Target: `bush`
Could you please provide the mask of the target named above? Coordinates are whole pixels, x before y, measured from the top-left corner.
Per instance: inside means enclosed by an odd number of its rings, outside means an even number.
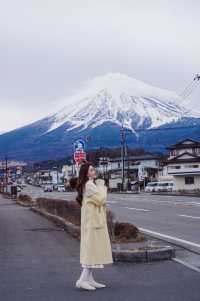
[[[81,211],[80,207],[76,201],[68,201],[57,199],[41,198],[37,198],[36,201],[36,206],[40,208],[41,209],[43,209],[52,214],[59,216],[76,225],[79,225],[80,227],[81,219]]]
[[[125,241],[127,241],[131,239],[135,239],[137,238],[139,233],[139,229],[134,225],[130,223],[121,222],[117,222],[116,220],[114,227],[114,236],[116,240]]]
[[[80,226],[81,222],[81,208],[79,204],[75,201],[68,201],[57,199],[53,199],[40,197],[36,199],[36,206],[41,209],[46,211],[52,214],[63,218],[67,221],[75,225]],[[124,223],[115,221],[115,215],[110,209],[106,208],[108,230],[111,238],[111,241],[116,242],[123,242],[136,241],[140,241],[144,238],[140,235],[140,233],[137,227],[130,223]]]
[[[32,203],[32,199],[29,195],[25,194],[20,194],[18,197],[18,199],[19,201],[24,203],[27,204],[31,204]]]

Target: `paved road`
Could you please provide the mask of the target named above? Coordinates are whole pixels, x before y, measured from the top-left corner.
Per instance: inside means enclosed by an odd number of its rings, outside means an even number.
[[[126,220],[135,223],[138,227],[142,227],[153,231],[157,231],[161,233],[189,241],[198,244],[200,250],[200,198],[190,197],[151,195],[147,194],[139,195],[129,195],[119,196],[115,194],[111,198],[110,206],[120,219]]]
[[[28,209],[15,204],[13,201],[0,198],[0,300],[5,301],[54,301],[89,300],[124,301],[161,301],[200,301],[200,274],[187,268],[180,264],[173,261],[164,261],[145,264],[116,263],[108,266],[100,271],[95,271],[96,279],[107,284],[107,288],[97,290],[93,292],[81,291],[75,288],[74,284],[79,275],[81,270],[79,260],[79,242],[72,238],[64,231],[43,217],[36,214]]]
[[[134,223],[139,227],[154,231],[190,242],[196,244],[200,251],[200,198],[183,196],[166,196],[141,193],[142,194],[109,194],[107,204],[116,214],[117,219]],[[67,200],[74,199],[75,193],[64,193],[60,192],[44,193],[41,188],[29,186],[24,191],[35,197],[43,195],[48,197],[61,198]]]

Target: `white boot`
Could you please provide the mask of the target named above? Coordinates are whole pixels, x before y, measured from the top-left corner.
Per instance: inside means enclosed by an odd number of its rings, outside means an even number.
[[[80,279],[76,281],[76,287],[79,288],[85,289],[88,290],[95,290],[96,288],[90,285],[88,281],[83,280],[81,281]]]
[[[94,280],[90,280],[92,281],[89,281],[89,284],[95,288],[103,288],[107,286],[104,284],[99,283]]]
[[[80,278],[76,281],[76,287],[79,288],[85,289],[88,290],[93,290],[97,289],[95,287],[90,285],[89,282],[89,276],[90,272],[89,268],[83,268]]]
[[[89,274],[89,284],[95,288],[102,288],[106,287],[106,285],[101,283],[96,282],[93,277],[92,273],[92,269],[90,269]]]

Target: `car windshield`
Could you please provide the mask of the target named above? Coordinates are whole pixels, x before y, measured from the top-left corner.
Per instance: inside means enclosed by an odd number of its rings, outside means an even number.
[[[159,183],[158,185],[163,187],[164,185],[164,187],[167,186],[172,186],[173,184],[174,183],[170,183],[166,182],[168,183]]]

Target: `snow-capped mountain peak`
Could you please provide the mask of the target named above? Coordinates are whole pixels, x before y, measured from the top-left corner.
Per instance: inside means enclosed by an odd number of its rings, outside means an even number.
[[[55,114],[50,115],[53,121],[47,132],[51,131],[59,127],[65,123],[69,124],[67,131],[77,128],[81,130],[85,129],[89,127],[94,128],[108,121],[121,125],[122,121],[125,127],[129,127],[133,132],[135,128],[148,128],[157,127],[163,124],[179,120],[183,117],[193,117],[200,118],[200,112],[194,112],[178,104],[181,100],[176,93],[167,90],[154,87],[143,82],[132,78],[120,73],[110,73],[103,76],[97,77],[92,80],[85,82],[78,93],[73,96],[66,99],[66,105]]]

